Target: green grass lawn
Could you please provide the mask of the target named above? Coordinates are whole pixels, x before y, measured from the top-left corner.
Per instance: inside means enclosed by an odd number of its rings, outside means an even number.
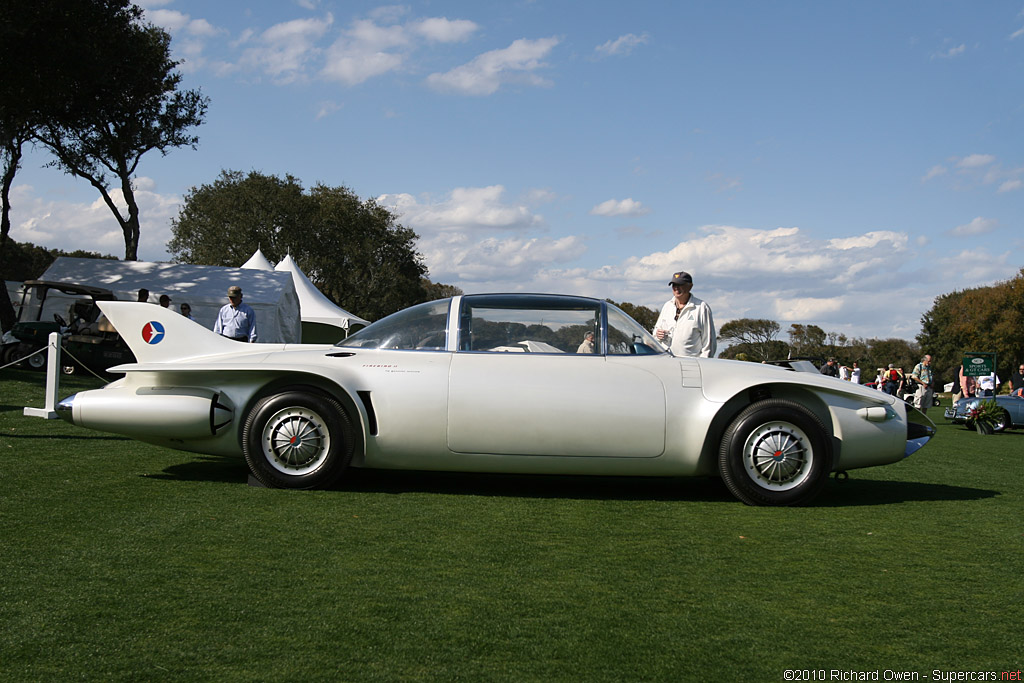
[[[734,500],[719,481],[355,472],[335,491],[295,492],[249,487],[245,462],[170,451],[21,414],[23,405],[43,406],[42,374],[8,369],[0,373],[0,678],[7,680],[646,680],[783,681],[786,669],[918,672],[931,677],[934,671],[1016,671],[1024,666],[1024,497],[1024,432],[984,436],[944,423],[939,409],[930,411],[940,433],[925,449],[897,465],[852,472],[848,481],[831,481],[814,507],[753,509]],[[77,378],[63,381],[62,396],[99,382]]]

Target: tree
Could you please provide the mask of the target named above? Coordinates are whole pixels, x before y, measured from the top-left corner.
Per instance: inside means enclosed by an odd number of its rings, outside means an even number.
[[[815,325],[806,325],[794,323],[790,327],[788,331],[792,356],[821,358],[827,355],[826,334],[823,329]]]
[[[964,352],[995,352],[997,356],[997,373],[1005,380],[1010,370],[1024,358],[1024,339],[1021,334],[1024,324],[1024,268],[1015,277],[990,286],[949,293],[937,297],[932,308],[922,316],[922,330],[917,338],[923,351],[931,353],[939,373],[945,377],[960,364]]]
[[[780,357],[780,350],[784,355],[788,350],[785,344],[776,339],[780,331],[780,327],[778,323],[772,320],[743,318],[726,322],[719,330],[718,335],[719,340],[731,341],[736,345],[744,346],[743,351],[750,359],[758,362],[773,359]]]
[[[95,77],[88,83],[90,100],[82,105],[75,121],[49,120],[34,136],[56,156],[54,164],[68,173],[84,179],[96,188],[120,225],[124,235],[126,260],[136,260],[140,231],[139,208],[134,192],[134,178],[143,154],[158,149],[164,156],[173,148],[188,146],[195,148],[199,138],[188,131],[203,122],[208,106],[208,99],[198,90],[178,91],[181,75],[174,71],[178,63],[170,58],[170,36],[161,28],[132,20],[112,24],[87,56]],[[110,177],[116,179],[126,207],[126,215],[122,214],[110,192]]]
[[[175,262],[236,267],[243,263],[259,248],[271,261],[278,261],[290,252],[297,259],[297,245],[313,236],[314,207],[299,180],[290,175],[281,178],[260,173],[223,170],[213,183],[191,188],[186,194],[178,216],[172,220],[172,237],[167,246]]]
[[[107,38],[114,27],[127,26],[141,17],[141,10],[126,0],[49,0],[45,2],[0,2],[0,101],[0,159],[3,165],[0,201],[0,281],[11,277],[4,265],[13,262],[6,253],[10,224],[10,191],[21,161],[23,148],[44,126],[72,127],[81,123],[99,98],[97,93],[101,87],[109,87],[109,74],[98,68],[93,55],[102,48],[112,53],[118,47],[109,45]],[[14,311],[5,289],[0,295],[0,327],[9,328],[14,322]]]
[[[632,318],[648,331],[653,330],[659,316],[659,312],[651,308],[626,302],[617,303],[610,299],[606,301],[615,305]]]
[[[421,282],[425,295],[425,301],[432,301],[451,297],[463,294],[463,290],[455,286],[431,282],[428,278],[422,278]]]
[[[902,368],[910,372],[921,356],[920,348],[913,342],[897,338],[889,338],[885,339],[871,339],[867,341],[868,351],[866,357],[860,361],[866,382],[867,372],[874,372],[880,368],[887,368],[889,364],[893,364],[896,368]]]
[[[8,257],[5,270],[10,280],[21,282],[26,280],[39,279],[45,271],[58,257],[65,256],[79,258],[111,259],[116,260],[115,256],[80,250],[69,252],[57,249],[49,249],[29,243],[20,243],[12,240],[8,243],[6,252]]]
[[[288,175],[284,179],[255,172],[224,171],[212,184],[194,187],[188,192],[178,216],[172,220],[172,237],[167,247],[176,262],[211,265],[236,266],[248,259],[258,247],[273,262],[289,253],[318,289],[340,306],[371,321],[434,296],[437,290],[428,292],[422,281],[426,271],[421,255],[415,250],[416,232],[397,224],[395,215],[372,200],[362,200],[347,188],[318,185],[306,192],[298,179]]]

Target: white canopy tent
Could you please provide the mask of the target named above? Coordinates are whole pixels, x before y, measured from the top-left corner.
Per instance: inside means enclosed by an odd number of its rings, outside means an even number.
[[[262,270],[272,270],[283,273],[291,273],[299,301],[302,326],[302,342],[307,343],[333,343],[345,337],[354,326],[365,326],[370,322],[350,313],[335,304],[315,287],[289,254],[276,267],[272,267],[259,248],[258,249],[242,268]]]
[[[156,303],[162,293],[171,296],[173,310],[178,310],[181,303],[189,303],[195,322],[212,329],[218,312],[227,302],[227,288],[235,284],[242,288],[244,300],[256,313],[258,341],[266,343],[298,343],[301,338],[299,300],[292,277],[285,273],[260,270],[197,265],[64,257],[59,257],[39,279],[58,282],[68,282],[110,289],[118,300],[135,301],[141,287],[149,290],[149,301]]]
[[[360,318],[339,307],[318,290],[300,269],[290,255],[286,255],[284,259],[274,267],[276,272],[291,272],[300,303],[301,311],[301,318],[304,325],[303,333],[306,334],[305,323],[312,323],[339,328],[347,332],[355,325],[369,326],[369,321]]]
[[[244,269],[251,269],[269,271],[273,271],[274,267],[264,255],[259,247],[246,263],[240,267]]]

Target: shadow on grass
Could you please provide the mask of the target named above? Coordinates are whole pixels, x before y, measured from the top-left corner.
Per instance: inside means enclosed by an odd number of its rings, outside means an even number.
[[[962,486],[901,481],[857,480],[852,478],[846,481],[831,479],[822,493],[810,506],[815,507],[848,507],[891,504],[909,502],[944,501],[965,501],[986,499],[1001,495],[1002,491],[966,487]]]
[[[129,442],[134,441],[129,437],[111,434],[107,435],[93,435],[96,433],[79,435],[55,434],[16,434],[3,434],[4,439],[17,440],[77,441],[97,442],[104,441],[108,441]]]
[[[673,478],[534,475],[381,470],[366,470],[352,468],[331,490],[345,492],[391,494],[423,493],[524,498],[558,498],[592,500],[630,500],[709,502],[737,502],[718,477]],[[810,506],[815,507],[851,507],[911,502],[980,500],[1001,495],[1000,491],[941,484],[851,479],[838,481],[831,478],[824,491]],[[197,481],[247,484],[248,470],[242,458],[202,456],[197,459],[169,467],[159,474],[150,474],[146,478],[173,481]]]

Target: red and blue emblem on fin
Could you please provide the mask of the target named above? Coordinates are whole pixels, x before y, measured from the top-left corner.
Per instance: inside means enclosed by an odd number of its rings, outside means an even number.
[[[163,340],[165,335],[165,330],[162,324],[156,321],[149,321],[142,329],[142,339],[148,344],[156,344]]]

